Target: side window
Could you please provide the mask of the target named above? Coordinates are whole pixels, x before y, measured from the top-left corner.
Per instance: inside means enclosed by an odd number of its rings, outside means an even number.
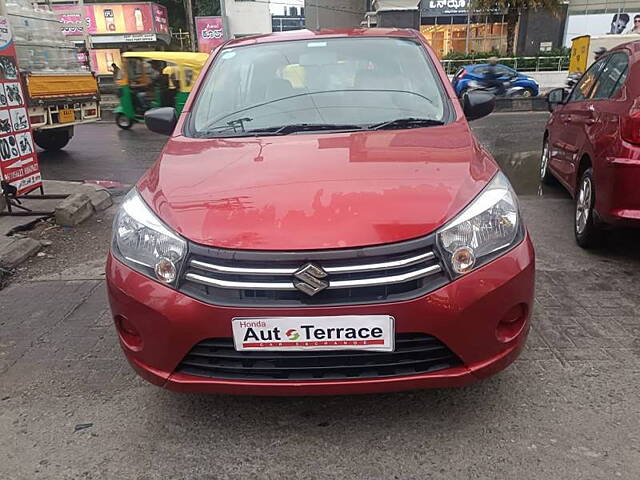
[[[603,69],[591,96],[594,99],[602,99],[611,98],[620,88],[623,85],[627,75],[628,67],[628,58],[626,53],[620,52],[612,55],[609,61]]]
[[[503,76],[509,76],[513,75],[513,71],[510,69],[502,65],[498,65],[496,68],[498,75]]]
[[[600,73],[606,63],[609,59],[609,55],[594,63],[585,73],[575,87],[570,95],[569,102],[580,101],[590,98],[589,96],[594,86],[598,79]]]

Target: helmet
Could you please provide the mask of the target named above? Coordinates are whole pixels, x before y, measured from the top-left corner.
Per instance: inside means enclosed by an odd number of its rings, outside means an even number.
[[[494,56],[488,58],[488,63],[492,65],[496,65],[498,61],[498,58]]]
[[[600,58],[607,50],[605,47],[599,47],[594,51],[594,55],[596,59]]]

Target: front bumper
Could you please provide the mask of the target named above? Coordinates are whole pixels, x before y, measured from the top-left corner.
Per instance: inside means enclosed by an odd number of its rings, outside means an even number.
[[[206,304],[151,280],[125,266],[109,254],[107,265],[107,281],[110,304],[114,318],[126,318],[139,332],[142,344],[130,345],[119,330],[121,344],[129,362],[140,375],[151,383],[177,391],[236,394],[241,395],[322,395],[372,393],[425,388],[461,386],[494,374],[508,366],[518,355],[524,345],[528,331],[534,291],[534,253],[530,238],[527,234],[524,241],[504,255],[473,272],[437,290],[417,299],[385,304],[295,308],[265,308],[223,307]],[[429,373],[407,376],[355,379],[299,381],[287,380],[280,381],[230,380],[193,376],[175,372],[176,367],[195,344],[207,338],[232,336],[231,319],[235,317],[388,314],[396,318],[396,332],[421,332],[437,337],[462,359],[463,365]],[[523,313],[517,331],[507,341],[498,339],[497,330],[500,322],[515,307],[521,308]]]

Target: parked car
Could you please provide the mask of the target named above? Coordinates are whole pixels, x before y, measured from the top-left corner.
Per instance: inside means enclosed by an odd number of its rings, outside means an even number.
[[[510,184],[493,159],[472,134],[466,119],[480,118],[493,110],[494,98],[485,92],[467,94],[461,104],[426,40],[413,30],[373,30],[315,32],[307,31],[232,40],[215,53],[204,68],[179,118],[171,107],[146,112],[146,124],[153,131],[171,135],[158,160],[125,199],[115,221],[107,274],[110,303],[121,345],[131,365],[148,381],[177,391],[281,395],[344,394],[462,385],[492,375],[510,364],[520,352],[527,336],[534,292],[534,251]]]
[[[458,97],[460,97],[470,88],[471,84],[476,84],[480,83],[489,68],[489,64],[472,64],[460,68],[452,78],[452,84]],[[509,83],[510,87],[522,87],[524,90],[521,96],[537,96],[539,93],[539,85],[534,79],[519,72],[503,64],[496,64],[497,72],[502,73],[501,80]]]
[[[640,42],[631,42],[613,49],[593,64],[570,92],[563,89],[552,90],[548,95],[549,106],[552,111],[544,133],[540,175],[545,182],[554,176],[575,199],[575,236],[579,245],[586,248],[595,247],[602,242],[605,225],[640,225],[640,121],[640,86],[637,81],[640,76]]]

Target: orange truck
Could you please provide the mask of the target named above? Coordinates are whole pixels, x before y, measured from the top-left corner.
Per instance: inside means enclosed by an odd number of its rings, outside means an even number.
[[[28,2],[18,1],[14,4],[8,6],[8,15],[13,34],[21,75],[22,92],[15,92],[24,94],[36,144],[45,150],[56,151],[67,145],[74,133],[75,125],[97,122],[100,118],[100,100],[97,80],[91,71],[79,61],[75,46],[66,40],[56,14],[46,9],[35,8]],[[0,65],[0,74],[3,70],[10,69],[12,65]]]

